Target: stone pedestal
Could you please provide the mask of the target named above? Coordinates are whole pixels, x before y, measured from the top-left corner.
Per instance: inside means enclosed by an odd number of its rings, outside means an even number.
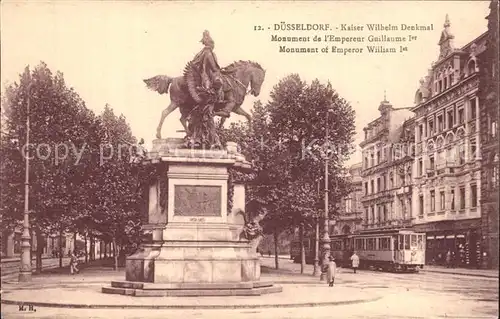
[[[146,227],[152,231],[152,242],[144,243],[140,249],[126,260],[126,279],[121,282],[112,282],[111,287],[103,287],[102,292],[140,296],[192,296],[215,295],[259,295],[263,293],[280,292],[282,287],[276,287],[269,283],[260,282],[260,267],[259,258],[248,241],[239,240],[238,232],[241,228],[242,216],[234,210],[228,214],[227,203],[228,189],[228,168],[250,169],[249,163],[237,152],[234,144],[230,144],[227,150],[198,150],[181,148],[182,140],[178,139],[154,140],[147,165],[154,165],[157,169],[158,180],[152,182],[149,194],[149,223]],[[237,187],[237,194],[241,197],[241,188]]]

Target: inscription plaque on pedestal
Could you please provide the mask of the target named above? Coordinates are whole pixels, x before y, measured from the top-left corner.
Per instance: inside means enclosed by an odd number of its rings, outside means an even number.
[[[209,186],[187,185],[174,185],[174,216],[221,216],[221,186]]]

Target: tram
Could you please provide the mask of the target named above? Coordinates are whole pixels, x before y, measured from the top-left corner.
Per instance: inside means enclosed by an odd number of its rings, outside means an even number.
[[[332,236],[331,241],[331,253],[342,267],[350,267],[350,257],[355,250],[360,260],[360,268],[373,268],[386,271],[403,272],[416,272],[424,266],[425,262],[425,233],[417,233],[410,230],[400,230],[376,231],[357,234]]]

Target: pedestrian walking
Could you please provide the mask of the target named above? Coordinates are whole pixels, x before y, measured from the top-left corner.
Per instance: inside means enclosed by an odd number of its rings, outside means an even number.
[[[336,274],[337,270],[337,266],[335,260],[336,259],[332,256],[330,256],[329,261],[327,273],[327,282],[328,282],[330,287],[333,287]]]
[[[74,252],[69,251],[70,259],[70,272],[73,276],[74,273],[79,273],[79,269],[77,267],[78,263],[78,259]]]
[[[446,254],[445,261],[446,259],[446,268],[451,268],[451,256],[452,258],[451,252],[449,249]]]
[[[360,263],[358,255],[357,256],[356,252],[353,252],[353,254],[350,258],[350,259],[352,262],[352,267],[355,274],[356,272],[356,271],[359,266],[359,261]]]

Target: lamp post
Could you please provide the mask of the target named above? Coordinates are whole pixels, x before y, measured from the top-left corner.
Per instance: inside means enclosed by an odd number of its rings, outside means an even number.
[[[315,247],[315,252],[314,265],[313,276],[317,276],[320,272],[319,265],[319,241],[320,237],[319,233],[320,229],[319,225],[320,221],[319,217],[319,213],[317,211],[315,218]],[[318,178],[317,189],[318,198],[319,200],[320,190],[320,181]]]
[[[331,250],[330,243],[331,241],[329,235],[329,211],[328,207],[329,201],[328,171],[329,167],[329,156],[330,154],[328,148],[325,152],[325,163],[324,190],[325,194],[324,199],[324,214],[322,244],[323,251],[322,252],[322,267],[320,279],[321,281],[326,280],[327,272],[327,266],[329,262],[330,250]],[[326,129],[325,144],[329,145],[329,115],[332,110],[329,106],[326,118]]]
[[[31,96],[31,83],[28,84],[27,91],[27,106],[26,129],[25,160],[25,188],[23,232],[21,238],[21,249],[22,249],[20,262],[21,262],[18,280],[21,282],[26,282],[31,281],[32,277],[31,262],[31,246],[30,242],[31,238],[30,234],[29,211],[29,145],[30,123],[30,119],[29,115],[30,111]]]

